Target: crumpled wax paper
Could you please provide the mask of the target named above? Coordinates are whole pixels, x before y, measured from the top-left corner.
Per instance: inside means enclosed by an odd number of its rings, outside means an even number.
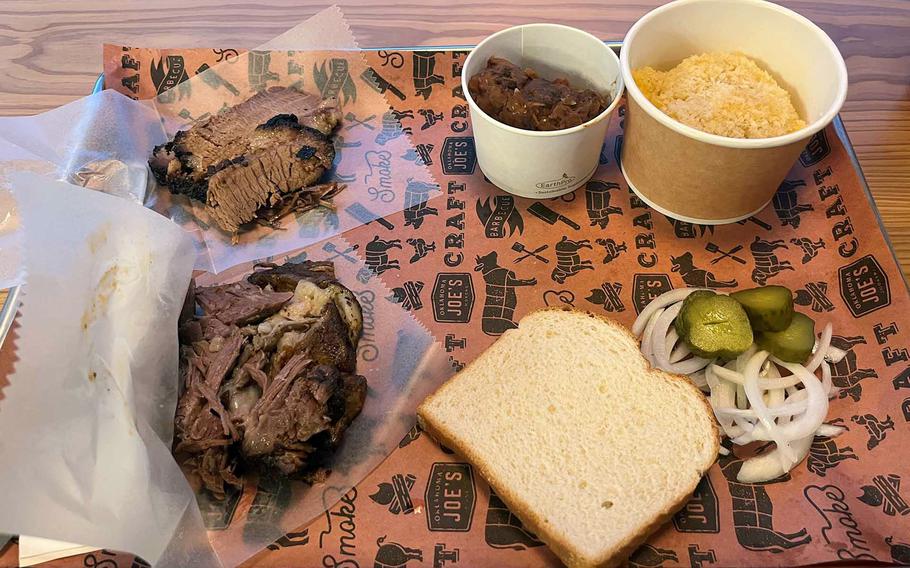
[[[41,174],[50,178],[92,188],[141,203],[148,193],[147,156],[155,145],[167,139],[155,107],[147,102],[137,102],[110,90],[73,102],[42,114],[32,116],[0,118],[0,189],[8,187],[9,176],[17,172],[29,172]],[[0,289],[16,286],[22,279],[19,269],[22,260],[16,253],[18,223],[15,210],[7,193],[0,190]]]
[[[15,368],[0,396],[0,462],[0,532],[25,534],[133,552],[155,563],[167,553],[203,562],[208,547],[192,491],[170,453],[177,393],[177,321],[192,273],[194,250],[190,239],[170,221],[129,200],[81,189],[34,174],[18,173],[9,177],[20,215],[26,282],[18,322]]]

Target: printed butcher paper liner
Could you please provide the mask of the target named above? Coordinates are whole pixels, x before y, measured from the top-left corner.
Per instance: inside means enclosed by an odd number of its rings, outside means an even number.
[[[834,344],[848,353],[834,368],[834,383],[842,390],[829,409],[829,421],[848,427],[839,438],[816,438],[808,459],[783,480],[753,486],[735,481],[742,460],[767,448],[755,447],[718,460],[684,508],[632,557],[631,566],[802,566],[832,562],[910,563],[910,471],[903,450],[910,441],[910,321],[907,289],[839,121],[814,136],[766,209],[739,224],[710,227],[674,221],[648,208],[629,191],[618,166],[623,134],[624,105],[607,135],[597,172],[584,188],[555,200],[533,201],[507,195],[485,181],[477,164],[460,74],[466,51],[376,50],[363,53],[418,154],[440,186],[417,199],[405,196],[406,209],[343,234],[395,293],[380,302],[394,302],[408,310],[431,331],[457,366],[467,364],[528,312],[549,305],[571,306],[609,316],[629,326],[646,302],[672,287],[695,286],[729,289],[780,283],[794,290],[797,309],[835,328]],[[413,429],[387,461],[317,520],[290,533],[249,561],[248,566],[318,565],[333,566],[556,566],[559,562],[515,519],[468,464]],[[216,62],[223,49],[163,50],[107,46],[105,57],[106,85],[141,98],[158,94],[148,68],[165,57],[181,57],[188,68]],[[378,117],[366,122],[378,133],[382,124]],[[138,63],[138,69],[123,68],[124,57]],[[357,77],[358,90],[370,88]],[[371,171],[364,161],[361,176]],[[391,188],[407,193],[408,185]]]
[[[466,51],[363,51],[369,74],[347,73],[358,95],[375,88],[384,93],[414,152],[404,161],[424,164],[430,174],[412,187],[393,172],[380,173],[364,155],[342,167],[350,155],[344,148],[337,172],[360,180],[379,175],[402,207],[306,248],[307,258],[334,257],[339,270],[361,271],[345,255],[361,263],[370,284],[388,290],[375,296],[375,310],[403,309],[433,335],[451,364],[466,365],[529,311],[549,305],[566,305],[608,315],[627,325],[650,299],[672,288],[699,286],[726,289],[781,283],[795,291],[797,309],[835,328],[834,344],[848,353],[834,368],[834,383],[841,389],[829,412],[829,421],[848,427],[837,439],[817,438],[806,461],[780,481],[751,485],[735,481],[742,460],[768,449],[756,446],[719,459],[684,508],[631,557],[630,566],[805,566],[823,563],[910,563],[910,472],[903,451],[910,441],[910,362],[907,288],[838,122],[814,136],[767,209],[740,224],[712,227],[674,221],[651,210],[628,190],[617,164],[623,137],[622,107],[607,136],[597,173],[581,190],[554,200],[534,201],[508,196],[485,181],[477,165],[460,77]],[[242,564],[246,566],[559,566],[557,559],[518,521],[465,461],[414,428],[404,434],[387,459],[352,488],[330,481],[309,491],[323,493],[325,509],[311,521],[302,521]],[[109,46],[105,48],[105,86],[137,99],[167,96],[179,102],[182,73],[162,93],[160,76],[173,68],[194,71],[242,58],[244,49],[156,49]],[[275,480],[260,480],[237,500],[219,503],[203,515],[215,546],[254,535],[257,516],[286,519],[290,492]],[[131,555],[105,550],[56,561],[51,566],[143,566]],[[271,52],[267,61],[260,52],[239,67],[251,78],[281,76],[287,63],[299,56]],[[375,144],[385,125],[382,116],[355,114],[350,133]],[[300,70],[305,90],[334,68],[329,63]],[[381,214],[380,196],[351,192],[367,210]],[[212,278],[232,279],[248,268],[242,267]],[[367,375],[372,385],[396,375]],[[343,57],[322,52],[315,58]]]

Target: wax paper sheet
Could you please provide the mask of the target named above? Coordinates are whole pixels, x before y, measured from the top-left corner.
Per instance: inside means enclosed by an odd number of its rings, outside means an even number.
[[[3,188],[8,187],[8,177],[17,172],[29,172],[41,174],[50,178],[92,188],[141,203],[147,194],[147,155],[153,147],[166,139],[155,107],[147,102],[136,102],[112,90],[78,100],[48,112],[33,116],[0,118],[0,288],[7,288],[21,282],[21,260],[16,251],[18,225],[15,209]]]
[[[562,198],[538,202],[508,196],[485,182],[476,162],[459,75],[465,52],[389,50],[365,53],[369,65],[403,96],[393,104],[441,188],[429,200],[344,234],[395,292],[391,297],[428,327],[458,366],[470,361],[524,314],[545,305],[568,305],[607,315],[629,325],[649,299],[676,286],[733,288],[782,283],[795,291],[798,309],[835,328],[835,344],[849,353],[834,369],[840,396],[832,402],[828,418],[849,428],[840,438],[816,438],[808,459],[782,481],[753,485],[734,481],[742,459],[758,448],[721,459],[699,486],[689,503],[632,557],[631,566],[803,566],[827,563],[861,565],[910,563],[910,468],[904,454],[910,434],[910,350],[907,288],[847,148],[845,135],[832,126],[815,135],[769,206],[757,216],[739,224],[709,227],[673,221],[655,212],[630,193],[617,166],[622,140],[622,119],[614,120],[602,150],[601,166],[588,186]],[[390,458],[315,522],[290,532],[249,561],[246,566],[506,566],[558,566],[558,561],[497,499],[469,465],[413,428]],[[127,71],[119,67],[120,53],[109,49],[105,59],[108,84],[114,88]],[[180,50],[179,55],[195,65],[217,58],[216,50]],[[154,93],[149,77],[139,72],[135,85],[137,97]],[[132,48],[127,53],[141,63],[159,58],[158,51]]]
[[[170,454],[177,389],[176,324],[192,271],[194,253],[189,238],[171,222],[130,201],[80,189],[38,175],[19,173],[10,178],[21,216],[27,282],[14,339],[18,360],[0,396],[0,456],[7,467],[0,468],[0,532],[41,536],[95,546],[111,545],[159,561],[171,544],[202,562],[207,556],[193,546],[206,543],[200,515],[195,510],[193,494]]]
[[[388,88],[366,63],[338,9],[330,8],[254,50],[210,50],[212,57],[200,62],[166,51],[148,60],[137,59],[126,46],[106,46],[108,53],[119,53],[120,76],[109,78],[112,84],[120,85],[127,94],[139,98],[140,76],[149,77],[155,89],[153,101],[169,137],[198,121],[242,102],[254,94],[275,87],[288,87],[337,99],[343,116],[335,137],[336,159],[326,179],[346,185],[346,189],[332,199],[333,208],[321,208],[281,219],[280,230],[265,226],[243,232],[236,238],[216,228],[202,204],[161,190],[155,193],[150,205],[202,237],[211,260],[210,269],[217,272],[239,263],[309,245],[407,207],[417,194],[425,200],[436,187],[422,160],[398,121],[402,118],[383,95]],[[412,188],[410,194],[400,188]]]

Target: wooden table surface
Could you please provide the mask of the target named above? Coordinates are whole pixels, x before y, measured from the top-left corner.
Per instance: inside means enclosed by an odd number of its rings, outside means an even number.
[[[271,38],[326,6],[306,0],[157,0],[0,0],[0,116],[40,113],[87,94],[101,69],[101,43],[116,42],[140,46],[183,47],[253,47]],[[910,274],[910,101],[910,0],[785,0],[780,2],[812,19],[834,39],[845,58],[850,76],[850,88],[842,116],[906,274]],[[424,0],[418,3],[400,0],[338,0],[361,46],[458,44],[476,42],[490,33],[511,25],[539,21],[557,22],[582,28],[605,39],[621,39],[633,21],[661,2],[656,0],[576,0],[565,4],[546,0],[491,1],[487,0]]]

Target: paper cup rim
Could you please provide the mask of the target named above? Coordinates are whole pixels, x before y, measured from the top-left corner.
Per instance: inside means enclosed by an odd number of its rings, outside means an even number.
[[[664,126],[689,138],[709,144],[728,148],[745,149],[770,148],[783,146],[806,139],[826,127],[838,113],[845,102],[848,85],[848,79],[846,65],[836,45],[826,33],[809,19],[794,11],[766,0],[675,0],[649,12],[639,19],[629,30],[624,38],[620,58],[620,69],[628,96],[632,97],[643,110]],[[728,3],[758,6],[780,13],[803,24],[807,31],[817,36],[833,55],[835,69],[838,79],[838,90],[833,102],[821,117],[799,130],[783,135],[764,138],[734,138],[708,133],[684,124],[674,119],[659,109],[647,99],[638,87],[632,75],[629,59],[629,51],[639,30],[656,16],[683,5],[705,3],[717,3],[721,1]]]
[[[616,85],[616,95],[606,109],[593,118],[579,125],[564,129],[549,131],[537,131],[518,128],[504,123],[494,118],[481,109],[471,95],[468,87],[469,77],[463,72],[461,79],[462,91],[471,110],[506,131],[525,136],[543,138],[570,135],[590,127],[607,118],[618,105],[623,96],[625,83],[619,58],[612,49],[597,37],[583,30],[565,25],[545,22],[541,23],[525,24],[506,28],[488,36],[474,47],[465,60],[462,70],[467,70],[472,59],[483,45],[499,36],[517,29],[535,28],[536,27],[559,28],[583,35],[602,45],[610,58],[617,63],[618,72],[615,77]]]

